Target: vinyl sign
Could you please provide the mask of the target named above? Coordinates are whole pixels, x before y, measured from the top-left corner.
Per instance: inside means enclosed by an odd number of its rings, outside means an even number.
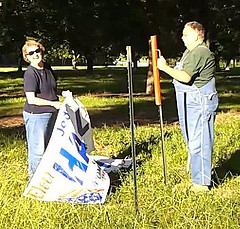
[[[79,100],[71,98],[72,99],[67,98],[64,101],[58,115],[49,143],[42,159],[32,179],[23,194],[24,196],[44,201],[65,201],[75,203],[83,203],[87,204],[94,203],[104,203],[106,198],[107,193],[110,184],[110,180],[108,175],[101,166],[97,164],[93,158],[89,154],[94,148],[90,122],[88,114],[85,108]]]

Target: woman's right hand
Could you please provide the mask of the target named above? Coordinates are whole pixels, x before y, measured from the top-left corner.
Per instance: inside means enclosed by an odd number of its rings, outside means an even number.
[[[52,106],[56,108],[58,111],[61,107],[62,103],[59,101],[52,101]]]

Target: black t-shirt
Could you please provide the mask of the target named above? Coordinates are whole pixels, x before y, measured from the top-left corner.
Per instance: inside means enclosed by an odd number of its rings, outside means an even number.
[[[44,62],[44,66],[43,69],[38,69],[30,65],[28,67],[25,73],[24,74],[24,92],[34,92],[36,97],[52,101],[58,101],[56,77],[55,77],[50,65]],[[24,111],[31,113],[43,113],[54,112],[58,111],[52,106],[46,105],[41,106],[29,104],[27,100],[26,101],[24,107]]]

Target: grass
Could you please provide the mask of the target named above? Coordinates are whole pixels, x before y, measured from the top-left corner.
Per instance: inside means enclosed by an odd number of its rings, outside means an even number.
[[[22,194],[28,184],[27,167],[27,153],[24,133],[22,129],[0,129],[0,228],[41,228],[45,229],[106,228],[138,228],[142,229],[163,228],[191,229],[204,228],[230,228],[235,229],[240,227],[240,180],[238,176],[240,172],[240,118],[238,114],[239,110],[240,74],[218,73],[217,80],[217,85],[220,98],[220,109],[216,120],[214,153],[213,158],[213,187],[209,193],[193,194],[183,187],[189,182],[189,176],[186,171],[187,152],[177,123],[173,123],[164,127],[165,135],[165,150],[167,158],[168,185],[164,185],[163,178],[162,159],[160,148],[160,137],[157,108],[154,104],[154,98],[140,94],[135,96],[134,102],[136,121],[136,147],[138,161],[137,168],[138,196],[139,212],[136,216],[134,205],[133,171],[124,171],[115,175],[118,179],[112,180],[110,191],[105,204],[99,205],[84,205],[54,202],[42,202],[24,198]],[[115,69],[111,70],[97,69],[94,77],[86,77],[83,71],[58,70],[60,89],[74,89],[76,94],[87,108],[94,123],[93,133],[96,150],[93,154],[98,154],[123,158],[130,155],[131,140],[128,122],[128,104],[126,74],[125,69]],[[24,102],[21,90],[22,80],[16,72],[2,73],[0,75],[1,96],[0,101],[0,116],[18,115]],[[165,98],[163,102],[164,118],[165,123],[171,123],[175,116],[174,97],[173,90],[169,79],[165,78],[161,81]],[[140,69],[134,76],[135,91],[139,93],[145,90],[145,69]]]
[[[1,149],[0,162],[1,160],[0,175],[1,184],[0,193],[1,210],[0,223],[0,228],[44,228],[49,229],[54,228],[238,228],[240,209],[240,193],[239,189],[240,179],[236,176],[240,169],[239,156],[235,172],[230,176],[223,177],[217,187],[213,188],[210,192],[196,195],[184,189],[174,190],[177,184],[187,183],[190,177],[185,173],[186,159],[186,151],[178,125],[175,124],[165,128],[165,149],[167,156],[168,186],[163,184],[162,162],[159,141],[159,126],[137,126],[136,131],[137,155],[142,163],[138,164],[138,191],[139,213],[136,217],[134,206],[132,173],[122,172],[121,177],[121,186],[115,186],[115,192],[110,192],[104,205],[85,205],[51,202],[40,202],[24,198],[22,194],[27,184],[27,170],[25,141],[22,134],[2,134],[0,139]],[[239,116],[233,117],[229,114],[220,114],[216,121],[214,166],[223,167],[240,148],[239,134],[240,122]],[[129,128],[117,126],[109,127],[105,126],[100,128],[94,128],[93,132],[98,154],[121,156],[129,155],[130,141]]]
[[[100,120],[100,125],[105,122],[100,118],[107,115],[107,120],[112,119],[123,121],[124,124],[128,119],[128,92],[127,73],[125,68],[115,68],[109,69],[101,68],[95,69],[95,74],[92,76],[86,76],[86,69],[81,69],[77,71],[69,70],[56,69],[56,74],[59,78],[58,82],[60,95],[62,90],[71,90],[75,96],[80,98],[89,111],[90,115],[93,119],[93,123],[95,126],[96,120]],[[23,90],[23,82],[22,73],[10,72],[0,72],[0,116],[13,115],[21,115],[21,109],[25,100]],[[220,100],[219,111],[228,112],[240,112],[239,104],[240,98],[240,68],[236,68],[229,72],[221,72],[216,75],[217,88]],[[134,80],[135,104],[135,110],[136,120],[140,122],[143,119],[149,122],[158,122],[158,109],[154,103],[154,97],[144,95],[146,84],[146,80],[147,68],[143,68],[133,71]],[[170,123],[177,120],[177,116],[174,91],[171,81],[168,77],[163,76],[161,84],[163,100],[163,114],[165,123]]]

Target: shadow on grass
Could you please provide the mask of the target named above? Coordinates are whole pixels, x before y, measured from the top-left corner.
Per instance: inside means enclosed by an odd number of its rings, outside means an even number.
[[[88,110],[91,121],[92,127],[100,127],[104,125],[109,126],[117,125],[130,126],[129,115],[129,105],[128,103],[121,105],[115,105],[106,110],[97,109],[99,110]],[[134,123],[139,126],[144,125],[155,124],[159,124],[160,120],[159,107],[155,105],[153,96],[151,100],[138,101],[134,102]],[[169,124],[174,122],[178,120],[175,99],[174,93],[167,93],[164,97],[162,104],[163,116],[164,124]]]
[[[223,162],[221,165],[214,168],[213,167],[212,174],[212,186],[214,187],[218,187],[218,186],[226,181],[226,179],[231,179],[235,177],[240,175],[240,149],[238,149],[233,153],[231,154],[231,158]]]
[[[135,148],[136,158],[138,158],[139,155],[141,159],[142,160],[137,159],[136,161],[137,166],[138,168],[142,166],[147,161],[152,158],[151,149],[149,149],[149,146],[159,144],[160,136],[158,138],[152,135],[148,141],[139,143],[136,142]],[[112,173],[114,172],[109,173],[110,181],[110,186],[109,193],[114,193],[119,189],[120,189],[122,184],[129,175],[130,172],[132,172],[132,165],[128,168],[123,170],[119,170],[118,172]],[[129,157],[127,158],[132,158],[131,146],[130,145],[127,149],[122,152],[118,154],[116,158],[124,158]]]
[[[119,95],[128,93],[127,72],[125,68],[104,68],[100,69],[94,69],[94,76],[86,76],[86,70],[54,70],[59,79],[58,83],[59,93],[63,90],[71,90],[73,94],[78,96],[90,93],[101,96],[105,93],[114,93]],[[220,99],[219,111],[227,112],[231,110],[235,111],[239,111],[240,87],[239,80],[240,82],[239,70],[235,72],[221,72],[217,73],[216,81]],[[118,124],[129,124],[129,112],[128,105],[121,105],[123,106],[114,105],[111,110],[106,110],[100,109],[90,110],[89,113],[94,127],[99,127],[103,124],[111,125]],[[177,120],[176,104],[173,86],[169,77],[161,74],[162,80],[161,84],[162,90],[163,102],[162,106],[164,122],[166,123],[170,123]],[[23,73],[13,72],[0,72],[0,79],[15,78],[18,80],[10,81],[3,81],[0,86],[1,90],[0,96],[0,100],[3,100],[11,98],[24,97],[21,80]],[[154,97],[151,102],[147,102],[143,101],[138,103],[134,103],[135,113],[135,122],[140,125],[150,123],[150,124],[159,122],[159,115],[158,108],[154,103]],[[140,93],[145,91],[146,83],[147,67],[134,70],[133,75],[133,84],[135,93]],[[2,107],[11,110],[13,109],[4,101],[3,101]],[[12,88],[8,88],[10,84]]]
[[[240,110],[239,106],[240,96],[240,71],[236,67],[235,71],[218,73],[216,79],[216,85],[219,97],[219,111],[223,112],[234,111],[239,112]]]
[[[23,76],[24,72],[15,71],[11,71],[9,72],[0,72],[0,79],[5,79],[9,78],[14,79],[19,78],[23,78]]]
[[[152,158],[152,146],[160,145],[161,141],[160,132],[158,137],[151,135],[150,137],[147,141],[139,143],[137,142],[135,143],[136,162],[138,168],[142,167],[144,164]],[[109,192],[111,193],[115,193],[119,188],[121,188],[122,183],[126,178],[132,170],[132,165],[131,167],[122,171],[121,170],[117,173],[111,173],[109,174],[110,178],[110,188]],[[126,157],[130,158],[132,157],[131,144],[127,149],[122,152],[118,154],[116,158],[126,158]],[[166,131],[164,135],[164,138],[168,137],[170,133]]]

